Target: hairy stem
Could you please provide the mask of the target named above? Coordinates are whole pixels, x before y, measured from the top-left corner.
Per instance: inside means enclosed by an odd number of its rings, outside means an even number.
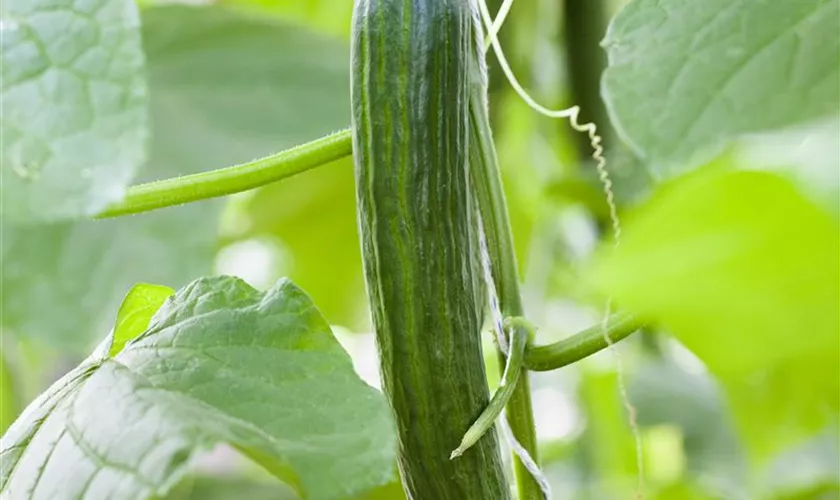
[[[100,219],[140,213],[171,206],[223,196],[245,191],[287,178],[311,169],[348,156],[352,154],[351,134],[349,128],[305,144],[247,163],[206,172],[147,183],[130,187],[122,201],[113,204],[94,217]]]
[[[548,371],[560,368],[576,362],[609,347],[603,331],[604,325],[598,324],[567,338],[551,344],[540,346],[528,346],[525,353],[525,365],[529,370],[538,371]],[[611,316],[606,326],[606,334],[612,344],[627,337],[642,327],[643,323],[635,317],[625,313],[619,313]]]

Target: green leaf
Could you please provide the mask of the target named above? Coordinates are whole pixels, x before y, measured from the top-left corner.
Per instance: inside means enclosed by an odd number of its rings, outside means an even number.
[[[36,400],[4,436],[0,448],[0,490],[8,497],[57,500],[82,498],[143,499],[164,494],[184,476],[193,457],[219,443],[230,444],[297,489],[302,496],[315,499],[343,498],[391,481],[395,442],[384,397],[357,378],[349,358],[333,337],[328,325],[305,293],[287,279],[262,294],[235,277],[202,278],[177,292],[153,317],[147,329],[110,358],[111,339],[106,340],[92,356]]]
[[[744,133],[772,130],[836,114],[840,105],[840,32],[836,29],[840,6],[835,0],[803,0],[789,1],[767,0],[634,0],[627,5],[612,22],[604,43],[609,55],[609,66],[603,77],[603,94],[615,126],[623,138],[663,177],[669,177],[709,159],[729,141]]]
[[[799,189],[824,210],[836,218],[840,218],[840,138],[840,115],[830,119],[779,131],[748,136],[741,140],[734,149],[739,164],[747,165],[752,169],[768,170],[779,174],[791,180]]]
[[[0,71],[3,75],[0,97],[3,114],[0,129],[2,176],[0,195],[4,200],[2,216],[8,221],[25,222],[64,219],[94,214],[109,203],[120,199],[136,170],[144,162],[147,136],[147,99],[137,6],[130,0],[84,2],[76,0],[6,0],[0,15]]]
[[[594,278],[625,307],[662,322],[717,373],[740,375],[786,360],[829,350],[837,344],[840,264],[838,260],[840,230],[837,223],[806,199],[786,180],[771,173],[707,170],[698,175],[675,182],[625,219],[625,232],[617,253],[603,256]],[[807,327],[807,337],[790,334]]]
[[[211,271],[215,250],[218,203],[206,208],[199,206],[182,207],[120,220],[86,222],[22,228],[4,227],[1,258],[5,261],[0,298],[4,311],[2,318],[3,328],[20,336],[41,340],[60,350],[78,353],[89,350],[93,341],[107,333],[114,319],[113,312],[119,305],[128,287],[139,281],[156,281],[178,286]]]
[[[131,288],[118,311],[113,333],[113,341],[109,355],[114,356],[122,350],[126,343],[145,331],[152,317],[169,297],[174,294],[174,290],[165,286],[150,284],[138,284]]]
[[[227,166],[313,139],[348,123],[346,47],[279,23],[256,20],[215,7],[190,8],[178,6],[145,10],[143,24],[151,91],[153,137],[151,159],[141,180],[159,179]],[[115,310],[129,287],[138,282],[156,282],[177,288],[211,271],[218,241],[218,219],[224,202],[214,200],[126,218],[31,228],[3,227],[2,256],[4,267],[0,300],[4,309],[1,326],[18,334],[46,340],[60,348],[84,352],[111,327]]]
[[[777,448],[817,432],[837,417],[840,382],[831,369],[840,362],[840,286],[840,229],[837,220],[814,204],[785,177],[762,171],[735,171],[730,168],[707,168],[663,187],[652,199],[625,218],[624,236],[616,253],[602,253],[593,270],[593,281],[625,308],[667,328],[690,349],[722,380],[755,457],[766,456]]]

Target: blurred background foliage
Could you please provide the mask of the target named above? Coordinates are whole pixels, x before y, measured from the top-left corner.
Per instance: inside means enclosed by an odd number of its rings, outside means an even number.
[[[680,131],[675,121],[689,119],[676,99],[668,109],[653,109],[645,94],[671,91],[644,80],[657,46],[633,45],[635,16],[649,15],[650,1],[636,0],[607,33],[607,23],[626,2],[622,0],[518,0],[500,35],[516,73],[541,102],[562,106],[578,104],[603,133],[625,229],[621,250],[614,254],[598,241],[610,239],[608,212],[591,160],[589,141],[563,122],[541,118],[512,92],[490,56],[491,110],[530,319],[541,327],[538,342],[555,340],[600,321],[605,293],[612,294],[619,305],[649,318],[652,326],[618,346],[630,399],[638,414],[648,499],[840,499],[838,412],[840,385],[838,233],[838,112],[793,101],[759,116],[754,111],[771,91],[752,85],[756,98],[721,104],[723,114],[697,117],[690,132]],[[106,334],[122,298],[134,282],[162,283],[176,288],[199,276],[216,273],[236,274],[262,290],[287,275],[309,293],[335,328],[363,378],[378,383],[357,239],[352,161],[343,160],[253,192],[113,221],[59,223],[51,226],[3,229],[4,276],[0,424],[4,430],[23,406],[88,352]],[[151,103],[151,152],[137,182],[208,170],[260,157],[349,125],[348,41],[352,0],[221,0],[188,5],[141,0],[141,8]],[[632,498],[637,480],[635,447],[619,392],[614,354],[606,352],[556,372],[532,375],[543,461],[558,500]],[[295,498],[293,493],[223,447],[196,463],[195,474],[173,491],[170,499]],[[683,13],[689,34],[710,37],[682,50],[708,50],[720,32],[702,33],[702,16]],[[695,78],[720,80],[710,88],[731,84],[711,70],[692,75],[677,92],[697,93]],[[608,57],[600,42],[605,38],[614,63],[602,87],[615,108],[610,122],[599,82]],[[827,83],[837,93],[836,43],[829,32]],[[398,484],[368,493],[367,499],[402,499]],[[778,2],[752,2],[759,7],[785,10]],[[762,121],[757,126],[739,118],[743,112]],[[679,70],[659,61],[661,74]],[[774,75],[755,74],[756,84]],[[812,64],[823,64],[824,49]],[[772,134],[741,134],[782,129]]]

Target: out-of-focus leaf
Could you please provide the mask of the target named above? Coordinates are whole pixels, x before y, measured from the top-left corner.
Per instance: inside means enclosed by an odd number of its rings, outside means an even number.
[[[837,416],[840,382],[834,370],[840,361],[840,261],[840,230],[838,222],[803,195],[790,181],[773,173],[724,169],[707,169],[663,187],[652,199],[624,219],[625,233],[618,251],[600,255],[592,276],[601,290],[614,296],[622,307],[667,327],[722,380],[754,456],[764,456],[821,429]]]
[[[0,434],[1,436],[18,415],[19,407],[19,403],[18,396],[14,381],[12,372],[9,366],[5,355],[0,354]]]
[[[802,356],[755,371],[742,377],[726,378],[722,381],[740,430],[755,462],[759,464],[786,448],[825,430],[827,426],[836,426],[840,404],[840,381],[837,376],[837,367],[840,362],[840,347],[829,347],[824,351]]]
[[[3,75],[0,99],[3,115],[0,125],[0,166],[0,194],[3,218],[18,223],[64,219],[94,214],[111,202],[119,200],[138,167],[144,162],[147,133],[147,97],[137,8],[132,0],[101,1],[59,0],[5,0],[0,15],[0,71]]]
[[[829,213],[833,214],[835,218],[840,218],[840,116],[835,116],[830,119],[770,133],[756,134],[744,138],[738,145],[736,152],[738,162],[751,169],[772,171],[791,179],[800,190]]]
[[[402,485],[398,480],[374,489],[358,497],[358,500],[405,500],[406,497]]]
[[[168,494],[165,500],[230,500],[240,498],[250,500],[298,500],[298,496],[281,484],[236,475],[228,476],[193,475],[186,478]]]
[[[178,46],[178,51],[159,63],[161,68],[173,83],[163,97],[167,120],[180,119],[184,133],[203,144],[195,152],[208,162],[235,154],[242,160],[311,140],[349,124],[349,50],[344,43],[314,35],[300,28],[236,15],[221,9],[178,8],[161,10],[154,39],[149,42],[152,55],[158,47]],[[242,204],[232,206],[237,215],[233,226],[225,229],[224,239],[228,242],[267,235],[278,237],[286,248],[288,260],[284,272],[307,290],[331,322],[352,325],[364,295],[355,219],[354,182],[351,162],[346,161],[314,170],[260,190]]]
[[[840,231],[836,222],[802,196],[788,181],[771,173],[709,170],[668,185],[642,207],[625,217],[625,233],[618,252],[603,255],[593,275],[602,289],[614,295],[623,305],[669,326],[680,339],[718,374],[746,374],[784,360],[830,351],[837,344],[839,296],[838,291]]]
[[[722,493],[723,497],[735,499],[745,498],[749,475],[746,458],[741,447],[723,394],[708,375],[686,371],[672,361],[658,361],[646,360],[634,375],[628,387],[629,398],[637,409],[639,426],[647,427],[661,425],[675,425],[681,430],[683,438],[683,449],[687,464],[686,476],[693,479],[701,478],[708,490]]]
[[[832,429],[829,433],[786,451],[775,458],[765,470],[762,482],[763,496],[781,499],[808,498],[815,499],[826,498],[836,498],[840,490],[840,449],[838,449],[838,437],[836,429]],[[833,492],[834,496],[829,495]]]
[[[655,500],[723,500],[723,497],[711,494],[704,488],[696,484],[688,482],[679,482],[667,486],[657,490],[652,497]]]
[[[230,500],[240,498],[250,500],[295,500],[299,498],[284,485],[275,481],[269,481],[242,476],[213,476],[196,474],[188,477],[168,494],[165,500]],[[401,484],[397,481],[372,489],[371,491],[342,500],[404,500],[405,496]]]
[[[507,201],[512,233],[520,271],[524,275],[535,229],[546,210],[547,205],[543,191],[543,181],[553,174],[557,166],[557,161],[549,144],[538,135],[537,121],[539,117],[513,93],[500,100],[496,106],[499,119],[493,126],[505,196]],[[573,144],[566,144],[564,151],[569,152],[573,150]]]
[[[200,161],[206,169],[215,168],[220,161],[227,165],[263,156],[319,137],[349,125],[349,50],[345,44],[275,20],[257,18],[219,7],[206,6],[198,7],[172,6],[150,9],[144,13],[144,38],[151,67],[152,99],[158,113],[155,117],[155,137],[169,136],[162,147],[166,157],[177,163],[182,160]],[[196,146],[184,149],[183,142]]]
[[[118,311],[113,333],[113,340],[109,354],[113,356],[119,353],[128,341],[132,340],[145,330],[154,315],[163,304],[167,298],[174,294],[174,290],[165,286],[150,284],[137,284],[129,291]]]
[[[599,372],[592,370],[586,370],[580,384],[580,395],[581,405],[586,416],[586,427],[580,442],[583,463],[590,476],[586,478],[590,483],[592,498],[631,498],[637,483],[635,446],[625,410],[619,395],[618,380],[615,372]]]
[[[284,19],[294,20],[316,30],[348,38],[350,31],[353,0],[308,0],[304,1],[296,0],[219,0],[220,4],[250,10],[263,15],[267,14],[277,16]]]
[[[612,22],[604,44],[609,54],[609,66],[603,77],[603,92],[613,123],[623,138],[665,178],[711,158],[728,141],[746,133],[776,129],[836,114],[840,105],[840,32],[836,29],[840,6],[835,0],[804,0],[788,1],[766,0],[634,0],[627,5]]]
[[[147,330],[127,343],[122,351],[111,358],[112,337],[106,340],[93,355],[31,404],[4,436],[0,445],[0,489],[4,497],[59,500],[83,498],[142,499],[165,494],[186,474],[191,457],[219,443],[230,444],[308,497],[315,499],[341,499],[391,481],[396,442],[384,398],[358,378],[347,355],[333,337],[328,325],[305,293],[287,279],[262,294],[235,277],[202,278],[181,290],[154,315]]]
[[[347,122],[346,80],[334,81],[340,65],[342,78],[346,78],[346,54],[337,55],[341,46],[286,25],[251,19],[220,8],[175,6],[150,9],[144,12],[144,34],[152,99],[152,155],[142,180],[151,180],[218,168],[257,157],[322,135]],[[209,201],[121,219],[16,229],[7,225],[3,228],[2,255],[4,270],[2,277],[3,327],[20,335],[40,337],[63,349],[88,350],[92,341],[107,331],[126,289],[138,282],[155,282],[177,287],[211,271],[216,248],[221,201]]]
[[[240,234],[239,239],[270,235],[279,239],[290,258],[283,272],[305,287],[332,324],[339,324],[357,331],[369,328],[360,248],[355,210],[355,184],[352,159],[338,161],[292,179],[263,188],[240,207],[249,222],[247,232]]]
[[[840,497],[840,487],[834,484],[824,484],[815,486],[814,487],[792,493],[773,496],[773,500],[835,500]]]

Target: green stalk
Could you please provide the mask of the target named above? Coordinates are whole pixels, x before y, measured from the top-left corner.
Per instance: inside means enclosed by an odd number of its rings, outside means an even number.
[[[157,181],[130,187],[122,201],[112,204],[93,218],[100,219],[140,213],[166,207],[228,195],[249,190],[274,182],[351,155],[352,151],[351,134],[349,128],[301,145],[297,146],[264,158],[238,165],[201,173]]]
[[[489,123],[486,98],[485,74],[478,54],[473,69],[473,78],[470,96],[470,169],[484,225],[484,230],[501,312],[504,317],[519,317],[524,315],[519,288],[516,258],[501,177]],[[507,417],[514,436],[535,461],[539,463],[536,434],[533,416],[528,373],[524,372],[519,377],[507,406]],[[514,470],[519,500],[540,500],[543,496],[539,485],[518,457],[514,456]],[[498,351],[499,362],[503,371],[507,362],[503,353]]]
[[[535,371],[548,371],[560,368],[576,362],[609,347],[610,343],[615,343],[627,337],[642,327],[643,323],[636,318],[626,313],[619,313],[611,316],[606,325],[599,324],[582,331],[570,337],[551,344],[540,346],[529,346],[525,353],[525,365],[527,369]],[[606,339],[604,333],[604,326],[606,326]]]

